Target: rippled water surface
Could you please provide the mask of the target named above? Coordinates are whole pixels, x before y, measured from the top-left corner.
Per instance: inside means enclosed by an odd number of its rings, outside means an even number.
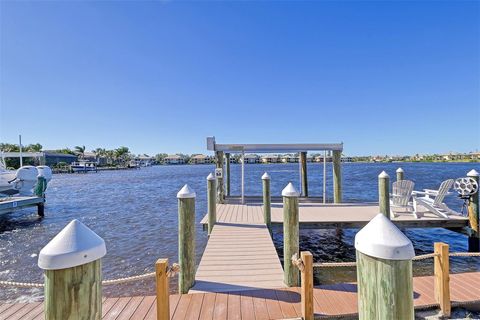
[[[206,212],[206,177],[213,169],[213,165],[181,166],[161,166],[125,171],[107,171],[98,173],[54,175],[47,191],[47,202],[44,219],[39,219],[34,208],[25,209],[11,214],[0,216],[0,280],[42,282],[42,272],[37,266],[38,252],[70,221],[77,218],[106,240],[107,254],[103,261],[103,274],[106,279],[121,277],[152,271],[156,259],[167,257],[172,261],[177,261],[177,192],[186,182],[197,192],[196,207],[196,251],[198,263],[208,238],[198,223]],[[377,176],[384,169],[393,178],[399,165],[405,170],[406,178],[415,181],[416,190],[424,188],[437,188],[444,179],[464,176],[471,168],[480,171],[480,164],[431,164],[413,163],[391,164],[362,164],[348,163],[343,165],[343,196],[345,201],[375,201],[377,197]],[[315,261],[354,261],[353,239],[357,230],[347,229],[338,232],[334,230],[302,230],[300,234],[301,250],[311,250]],[[246,165],[246,195],[261,194],[261,175],[267,170],[271,176],[272,195],[279,195],[282,188],[290,181],[299,186],[298,164]],[[449,243],[452,251],[467,251],[467,237],[444,229],[407,229],[403,230],[413,242],[417,254],[432,252],[433,241],[443,241]],[[144,281],[104,288],[104,293],[111,296],[149,294],[154,293],[154,280]],[[0,300],[31,301],[42,297],[42,289],[11,289],[1,288]],[[355,269],[344,269],[323,270],[317,274],[317,282],[354,281]],[[310,196],[322,195],[323,165],[310,163],[308,168]],[[452,258],[452,268],[454,272],[480,270],[480,261],[476,258]],[[232,165],[232,194],[240,193],[240,165]],[[432,262],[414,262],[414,274],[431,274]],[[273,240],[281,257],[282,251],[282,234],[276,231]],[[446,201],[454,210],[460,210],[461,203],[454,195]],[[328,199],[331,199],[331,167],[329,163],[327,170]],[[172,288],[176,288],[174,281]]]

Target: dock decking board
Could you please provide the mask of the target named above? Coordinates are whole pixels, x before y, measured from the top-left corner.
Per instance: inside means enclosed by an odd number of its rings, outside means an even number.
[[[311,202],[299,203],[299,218],[300,228],[359,228],[364,226],[374,217],[379,213],[379,208],[377,203],[356,203],[326,204]],[[260,201],[243,204],[217,204],[217,219],[219,223],[254,223],[263,224],[263,208]],[[468,218],[451,214],[450,219],[446,219],[436,216],[429,212],[420,212],[424,215],[418,219],[415,219],[412,214],[402,213],[392,220],[398,227],[421,228],[430,228],[434,227],[445,228],[462,228],[468,225]],[[271,203],[272,226],[281,226],[283,222],[283,206],[281,202]],[[208,219],[206,215],[200,222],[204,225],[208,223]],[[235,211],[231,211],[234,207]]]
[[[199,293],[170,296],[170,307],[171,319],[185,320],[216,319],[233,320],[288,319],[300,317],[300,288],[278,288],[276,289],[265,289],[216,293]],[[357,311],[357,288],[355,283],[342,283],[338,284],[318,286],[314,288],[314,311],[317,318],[342,315],[355,315]],[[154,296],[140,297],[108,298],[103,301],[103,319],[136,319],[156,319],[156,302]],[[461,305],[480,300],[480,271],[470,273],[454,274],[450,275],[451,299],[453,303]],[[0,320],[20,320],[43,319],[43,303],[26,303],[10,304],[0,303]],[[434,276],[414,277],[414,304],[417,309],[434,306],[438,306],[435,300],[433,292]]]

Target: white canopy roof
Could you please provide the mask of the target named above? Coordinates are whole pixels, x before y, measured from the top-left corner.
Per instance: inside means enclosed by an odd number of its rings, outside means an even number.
[[[280,153],[295,152],[318,151],[343,151],[343,143],[306,143],[284,144],[217,144],[214,137],[207,137],[207,149],[213,151],[223,151],[226,153],[240,153],[244,152],[249,153]]]

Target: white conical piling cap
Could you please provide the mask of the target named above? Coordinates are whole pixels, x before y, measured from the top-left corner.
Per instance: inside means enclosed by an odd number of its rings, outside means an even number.
[[[385,178],[389,178],[389,175],[384,171],[383,171],[379,174],[378,178],[385,179]]]
[[[287,197],[299,197],[300,194],[295,188],[291,182],[289,182],[286,187],[282,190],[282,196]]]
[[[473,169],[467,173],[467,176],[470,177],[478,177],[479,175],[479,173],[474,169]]]
[[[270,178],[270,176],[266,171],[262,176],[261,178],[264,180],[269,180]]]
[[[185,184],[183,188],[177,193],[177,198],[181,199],[182,198],[194,198],[196,197],[196,193],[187,185],[189,184]]]
[[[403,173],[404,171],[401,167],[397,169],[396,172],[399,173]]]
[[[355,249],[362,253],[374,257],[389,260],[410,260],[415,256],[414,249],[411,241],[387,218],[383,214],[379,214],[356,234],[355,239]]]
[[[214,180],[215,180],[215,178],[213,174],[211,173],[207,176],[207,180],[211,180],[209,181]]]
[[[86,226],[76,219],[73,220],[61,231],[40,251],[38,261],[38,266],[43,269],[48,270],[54,270],[70,268],[88,263],[101,258],[106,254],[106,249],[104,240]]]

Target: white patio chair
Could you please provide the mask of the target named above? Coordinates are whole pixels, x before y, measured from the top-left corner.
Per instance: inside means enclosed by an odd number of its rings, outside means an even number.
[[[417,191],[413,191],[413,203],[414,211],[417,212],[417,208],[419,205],[423,207],[434,214],[443,218],[449,219],[448,214],[454,214],[455,212],[450,209],[443,201],[448,192],[454,183],[454,179],[449,179],[442,182],[438,190],[424,189],[424,192]]]
[[[401,180],[393,183],[392,186],[392,193],[390,196],[390,213],[392,217],[396,217],[396,213],[400,210],[404,212],[412,213],[416,219],[418,218],[414,209],[413,204],[410,200],[412,196],[412,194],[414,187],[414,182],[409,180]]]

